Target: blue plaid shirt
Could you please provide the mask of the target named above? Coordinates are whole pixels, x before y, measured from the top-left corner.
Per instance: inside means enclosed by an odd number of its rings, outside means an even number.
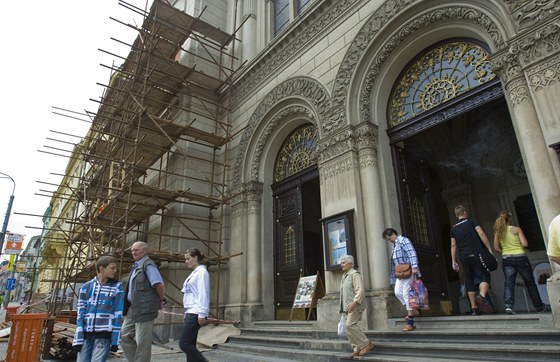
[[[398,235],[394,243],[393,251],[390,266],[390,281],[391,285],[395,284],[396,280],[394,269],[394,265],[399,264],[404,264],[408,263],[412,265],[412,269],[413,268],[417,269],[418,273],[418,277],[422,277],[418,265],[418,260],[416,252],[413,246],[411,241],[407,238],[401,235]]]
[[[77,303],[77,324],[74,338],[73,345],[83,345],[84,341],[84,332],[111,332],[111,344],[116,345],[120,344],[121,330],[123,315],[124,293],[122,283],[114,281],[100,284],[97,278],[97,276],[83,285],[79,293],[79,299]]]

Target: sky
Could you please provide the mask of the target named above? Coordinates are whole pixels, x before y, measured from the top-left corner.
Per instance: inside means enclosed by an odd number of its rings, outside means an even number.
[[[41,217],[49,205],[49,197],[56,189],[62,178],[53,174],[63,174],[68,161],[67,157],[43,153],[38,150],[66,155],[70,153],[46,147],[68,150],[84,136],[90,127],[89,123],[54,114],[56,107],[82,113],[86,110],[95,113],[99,104],[89,99],[100,99],[104,88],[95,83],[106,84],[110,74],[110,70],[100,65],[120,64],[121,60],[114,56],[103,53],[99,48],[124,57],[128,56],[129,48],[111,39],[111,37],[131,44],[137,35],[135,31],[109,18],[111,17],[130,24],[142,24],[141,16],[121,6],[117,0],[29,0],[25,1],[7,1],[2,3],[3,18],[0,24],[2,36],[2,55],[0,59],[0,68],[2,83],[0,98],[0,130],[2,137],[0,143],[0,205],[1,225],[4,221],[14,183],[1,174],[8,174],[15,182],[14,200],[6,231],[25,235],[24,246],[32,236],[40,234],[42,225]],[[146,0],[126,0],[141,9],[146,8]],[[60,135],[56,132],[67,133],[78,137]],[[78,116],[84,119],[88,116]]]

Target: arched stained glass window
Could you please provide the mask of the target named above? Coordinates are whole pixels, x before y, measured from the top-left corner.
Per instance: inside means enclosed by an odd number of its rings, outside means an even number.
[[[473,43],[456,41],[444,44],[428,50],[408,66],[396,82],[390,98],[389,111],[390,127],[396,126],[420,114],[438,106],[495,78],[495,74],[490,69],[488,59],[489,55],[487,51],[479,45]]]
[[[317,130],[315,126],[311,125],[306,125],[298,128],[290,134],[284,142],[276,159],[274,178],[276,182],[286,178],[316,164],[317,160],[316,144],[317,140]]]

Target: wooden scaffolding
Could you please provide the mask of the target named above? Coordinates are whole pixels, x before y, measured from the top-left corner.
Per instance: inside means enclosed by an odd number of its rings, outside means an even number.
[[[43,242],[61,246],[61,261],[51,280],[42,280],[52,283],[50,313],[58,314],[68,307],[59,293],[88,280],[95,274],[94,260],[101,255],[114,255],[120,258],[120,274],[127,274],[133,261],[129,250],[133,241],[142,240],[150,244],[150,257],[159,264],[184,263],[184,251],[189,247],[197,247],[209,257],[214,271],[216,318],[220,304],[220,269],[230,256],[224,252],[224,219],[228,198],[226,187],[229,144],[233,137],[230,127],[230,105],[235,59],[234,55],[235,34],[229,34],[197,17],[190,16],[164,0],[154,0],[149,9],[141,9],[123,1],[119,4],[143,16],[143,22],[140,26],[114,20],[137,31],[138,35],[120,66],[108,65],[112,73],[96,112],[87,112],[92,124],[86,137],[74,147],[70,159],[76,166],[67,168],[63,181],[53,199],[64,199],[65,211],[52,219]],[[165,276],[167,286],[179,287]],[[180,298],[171,298],[172,304],[181,305]]]

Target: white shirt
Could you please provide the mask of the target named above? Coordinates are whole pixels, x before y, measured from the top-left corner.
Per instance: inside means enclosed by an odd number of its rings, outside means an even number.
[[[210,297],[210,287],[209,274],[205,265],[200,265],[194,269],[184,282],[182,290],[184,294],[183,299],[183,303],[185,310],[185,314],[198,314],[199,318],[204,318],[208,317]]]

